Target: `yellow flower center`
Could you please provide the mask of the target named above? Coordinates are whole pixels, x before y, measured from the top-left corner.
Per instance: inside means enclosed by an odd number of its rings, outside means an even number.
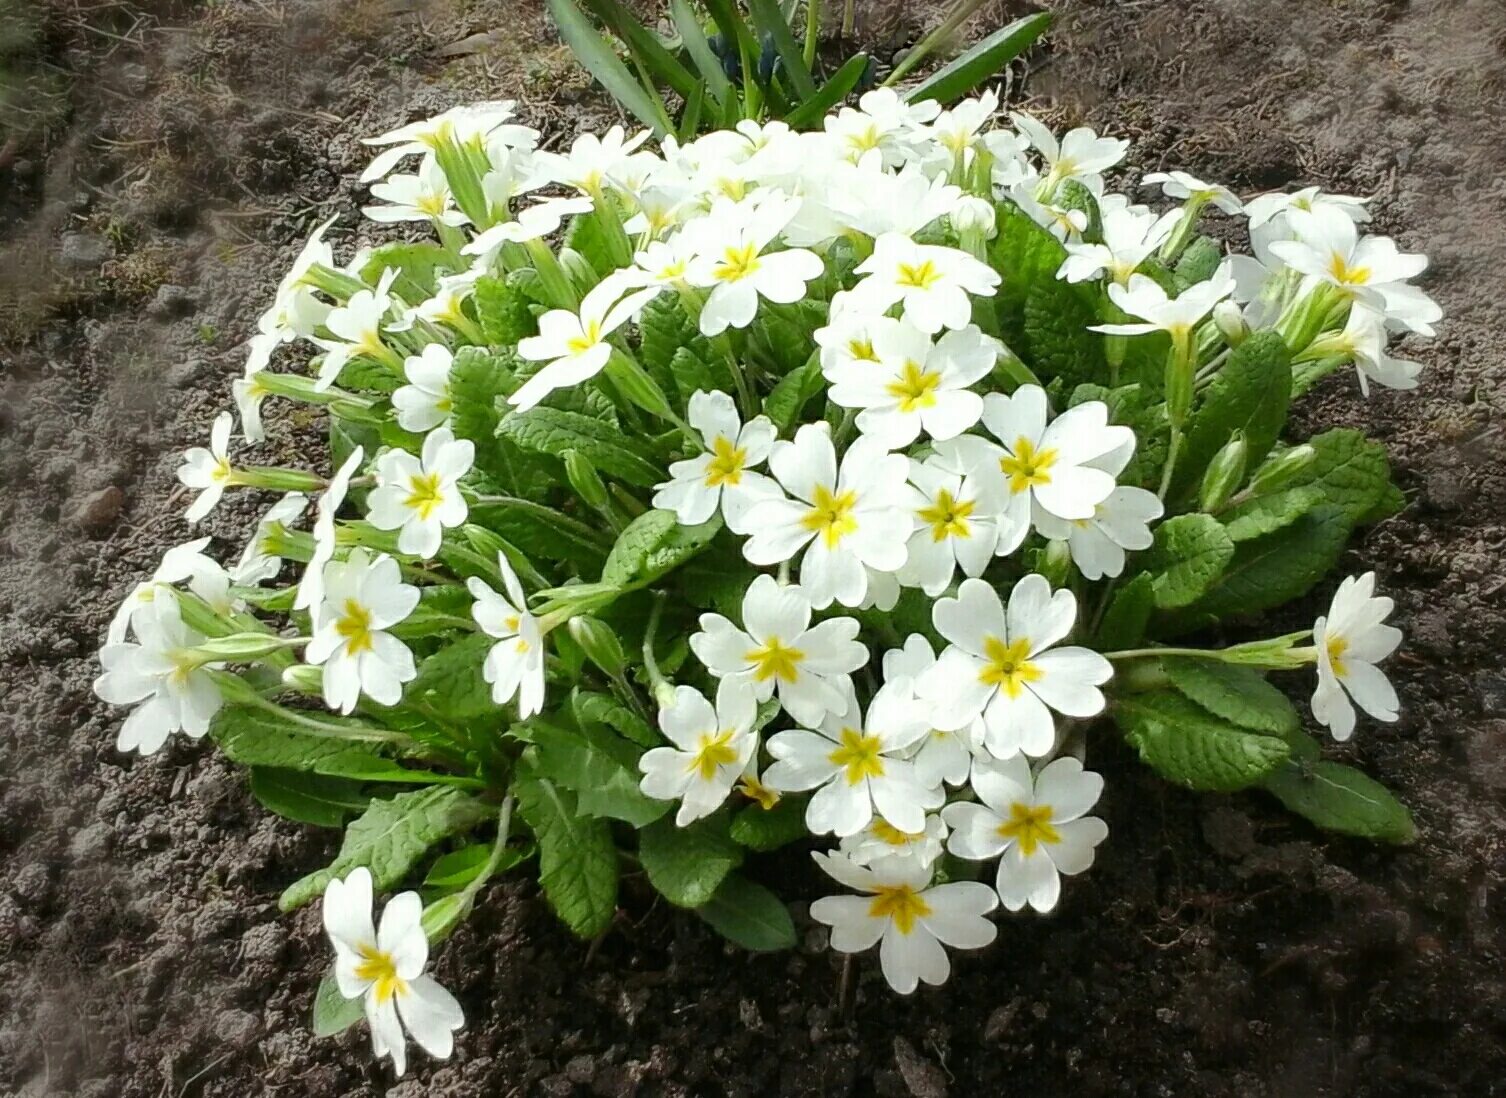
[[[940,543],[950,537],[966,539],[971,537],[969,518],[976,506],[976,501],[955,499],[947,489],[940,489],[932,503],[916,512],[918,518],[930,527],[934,542]]]
[[[371,615],[368,609],[354,599],[347,599],[341,616],[336,623],[336,631],[344,640],[347,653],[352,656],[372,649]]]
[[[378,950],[374,945],[361,944],[357,950],[361,958],[355,969],[356,978],[372,983],[377,1003],[383,1005],[393,998],[407,996],[408,984],[397,974],[395,963],[390,954]]]
[[[874,835],[887,845],[895,847],[905,847],[924,836],[924,832],[914,833],[908,833],[897,828],[881,817],[873,821],[872,828]]]
[[[734,201],[740,201],[745,197],[747,188],[746,180],[736,176],[727,176],[716,179],[714,186],[716,191]]]
[[[600,322],[592,318],[583,327],[581,334],[568,340],[566,345],[569,352],[573,355],[583,354],[598,345],[601,340]]]
[[[442,191],[420,194],[415,203],[416,207],[422,212],[432,217],[438,217],[444,214],[448,203],[448,195]]]
[[[1046,448],[1037,450],[1034,444],[1026,437],[1021,436],[1016,439],[1012,453],[1000,459],[1000,468],[1009,480],[1009,486],[1012,494],[1019,494],[1031,488],[1051,484],[1051,477],[1049,471],[1057,461],[1058,455],[1056,449]]]
[[[705,477],[706,487],[716,488],[725,484],[735,486],[739,484],[746,461],[746,450],[735,446],[733,442],[724,436],[718,436],[715,440],[712,448],[714,456],[707,466]]]
[[[214,481],[220,483],[228,483],[233,475],[233,470],[228,458],[217,458],[210,474]]]
[[[987,636],[984,642],[984,651],[988,662],[979,674],[979,682],[999,687],[1011,698],[1017,698],[1026,684],[1037,681],[1043,676],[1039,666],[1029,660],[1030,644],[1028,638],[1021,638],[1009,644],[994,636]]]
[[[853,512],[857,499],[857,493],[852,490],[834,493],[823,485],[816,485],[811,508],[802,519],[802,525],[822,537],[828,548],[836,548],[843,538],[857,530],[858,524]]]
[[[755,273],[761,265],[757,247],[751,243],[740,246],[729,246],[725,249],[723,259],[713,270],[713,275],[718,281],[729,282],[738,281]]]
[[[1022,854],[1028,857],[1034,855],[1041,844],[1055,844],[1061,842],[1061,836],[1052,824],[1052,807],[1048,805],[1031,806],[1018,802],[1011,804],[1009,820],[999,825],[997,830],[1000,837],[1018,841]]]
[[[898,264],[898,276],[896,280],[898,285],[909,288],[928,289],[942,279],[942,273],[931,260],[926,260],[917,265],[902,263]]]
[[[1366,285],[1369,281],[1371,273],[1369,267],[1351,267],[1342,255],[1335,253],[1330,256],[1329,272],[1334,281],[1341,285]]]
[[[748,798],[756,802],[762,810],[767,811],[771,810],[777,805],[781,798],[778,792],[763,784],[758,778],[751,776],[743,776],[737,784],[738,791]]]
[[[1325,645],[1329,661],[1335,675],[1343,679],[1347,674],[1347,668],[1343,658],[1349,647],[1349,642],[1345,637],[1337,635],[1330,635],[1326,638]]]
[[[438,473],[428,473],[411,475],[409,494],[404,502],[405,506],[417,512],[420,519],[426,520],[430,518],[434,511],[446,501],[441,486],[441,479]]]
[[[798,664],[805,659],[805,653],[799,649],[785,646],[777,636],[768,638],[761,647],[746,651],[744,658],[754,665],[754,678],[760,682],[775,679],[792,683],[798,680],[799,673]]]
[[[863,338],[854,338],[848,342],[848,353],[853,360],[877,362],[878,358],[871,340]]]
[[[889,918],[902,935],[910,935],[918,920],[930,914],[932,910],[920,894],[907,884],[878,887],[869,906],[869,916],[876,918]]]
[[[900,412],[910,413],[920,409],[933,407],[936,403],[935,391],[941,382],[941,373],[925,371],[917,362],[907,360],[900,376],[886,385],[886,392],[897,400]]]
[[[714,779],[719,768],[735,762],[738,754],[729,744],[735,734],[733,730],[728,729],[710,733],[702,733],[699,738],[698,746],[687,769],[697,772],[701,780],[709,782]]]
[[[865,734],[858,730],[843,728],[839,745],[829,756],[829,762],[845,770],[847,784],[855,786],[867,778],[880,777],[885,773],[881,741],[877,736]]]

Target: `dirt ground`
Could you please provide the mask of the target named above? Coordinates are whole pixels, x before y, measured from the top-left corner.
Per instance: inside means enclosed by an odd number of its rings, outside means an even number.
[[[1392,666],[1405,706],[1400,724],[1365,723],[1344,755],[1391,785],[1416,812],[1420,841],[1400,852],[1322,836],[1260,796],[1198,797],[1161,786],[1107,735],[1091,751],[1109,780],[1103,808],[1112,833],[1096,867],[1068,888],[1056,918],[1007,918],[994,949],[960,959],[948,986],[900,1000],[864,962],[849,1011],[838,1010],[838,965],[812,928],[802,950],[758,959],[724,949],[695,919],[667,916],[629,888],[619,926],[589,958],[525,883],[498,884],[437,964],[470,1019],[447,1066],[424,1060],[400,1086],[371,1061],[363,1033],[315,1040],[306,1021],[326,955],[315,909],[279,917],[278,889],[326,860],[338,836],[272,818],[249,798],[240,775],[206,749],[181,742],[146,760],[115,752],[114,715],[88,693],[104,622],[129,586],[186,534],[172,476],[180,449],[200,442],[243,362],[241,342],[309,228],[338,210],[340,254],[354,247],[363,152],[354,139],[469,98],[515,96],[527,121],[562,139],[611,116],[548,30],[536,0],[220,0],[202,6],[141,0],[44,0],[34,53],[0,54],[0,77],[36,78],[23,109],[0,117],[0,509],[0,1094],[116,1098],[419,1095],[1200,1095],[1506,1095],[1506,668],[1506,490],[1498,418],[1506,393],[1506,156],[1497,105],[1506,90],[1506,11],[1497,0],[1059,0],[1057,29],[1012,87],[1045,113],[1135,138],[1132,173],[1177,166],[1250,192],[1313,183],[1374,198],[1379,229],[1434,257],[1426,285],[1448,312],[1440,339],[1412,350],[1429,365],[1419,392],[1360,398],[1348,379],[1334,379],[1300,408],[1299,430],[1356,424],[1386,440],[1410,505],[1355,544],[1348,570],[1377,569],[1409,639]],[[889,50],[914,38],[929,9],[862,6],[864,31]],[[309,461],[318,425],[276,418],[272,438],[281,458]],[[225,551],[241,543],[254,505],[220,509],[207,527]],[[771,868],[814,895],[813,871],[794,856]]]

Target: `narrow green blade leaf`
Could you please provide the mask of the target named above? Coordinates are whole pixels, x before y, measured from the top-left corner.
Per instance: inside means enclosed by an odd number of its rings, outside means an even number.
[[[793,947],[797,940],[793,923],[786,907],[773,892],[733,872],[727,876],[709,902],[696,909],[696,913],[727,939],[744,948],[756,952],[776,951]]]
[[[1050,13],[1040,12],[1025,17],[1000,29],[975,45],[905,95],[906,100],[913,103],[934,100],[944,105],[964,96],[992,76],[1036,41],[1051,24]]]
[[[733,88],[713,51],[697,17],[687,0],[671,0],[670,7],[671,17],[685,47],[697,68],[708,91],[719,107],[724,107]]]
[[[771,36],[776,50],[784,63],[786,73],[799,100],[805,100],[815,96],[817,92],[816,86],[804,59],[801,48],[775,0],[746,0],[752,17],[760,32]]]
[[[586,4],[610,30],[618,36],[638,58],[640,63],[657,79],[688,100],[701,85],[694,75],[666,48],[655,34],[641,23],[616,0],[585,0]]]
[[[669,128],[656,103],[619,58],[611,46],[594,27],[572,0],[548,0],[548,5],[563,40],[583,66],[620,104],[661,137],[668,134]]]
[[[784,119],[793,129],[804,129],[812,126],[848,96],[861,80],[870,63],[869,54],[858,53],[848,59],[819,89],[816,93],[789,112]]]

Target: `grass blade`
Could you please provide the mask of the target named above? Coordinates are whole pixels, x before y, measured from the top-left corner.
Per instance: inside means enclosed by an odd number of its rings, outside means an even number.
[[[811,126],[846,97],[860,82],[869,62],[868,54],[860,53],[849,58],[822,86],[814,96],[807,99],[787,115],[784,120],[794,129],[803,129]]]
[[[905,95],[905,99],[910,102],[929,100],[947,104],[965,95],[992,76],[1036,41],[1050,25],[1051,15],[1043,12],[1025,17],[1010,24],[981,41]]]
[[[662,137],[672,132],[672,126],[660,107],[622,62],[612,47],[590,22],[572,0],[548,0],[549,9],[564,41],[582,65],[621,105]]]
[[[786,75],[793,86],[796,98],[802,102],[816,95],[817,89],[800,47],[776,0],[747,0],[755,24],[762,33],[771,35],[777,52],[784,63]]]
[[[688,100],[700,83],[692,72],[662,44],[657,35],[641,23],[616,0],[585,0],[586,4],[610,31],[617,35],[637,57],[644,68],[658,80]]]
[[[705,86],[718,104],[724,107],[733,89],[732,83],[723,70],[720,62],[712,50],[699,20],[687,0],[671,0],[670,9],[672,19],[684,45],[700,73]]]

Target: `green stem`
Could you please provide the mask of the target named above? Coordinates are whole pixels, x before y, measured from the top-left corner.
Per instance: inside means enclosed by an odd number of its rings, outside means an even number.
[[[515,507],[528,512],[571,531],[576,536],[609,548],[611,541],[598,530],[555,509],[523,498],[507,495],[487,495],[466,493],[473,507],[490,505]]]
[[[1180,427],[1173,425],[1170,430],[1170,436],[1166,461],[1158,491],[1158,499],[1164,502],[1172,482],[1175,467],[1182,441],[1182,431]]]
[[[808,69],[813,67],[817,51],[819,33],[821,18],[821,0],[807,0],[807,15],[805,35],[803,46],[803,60]]]

